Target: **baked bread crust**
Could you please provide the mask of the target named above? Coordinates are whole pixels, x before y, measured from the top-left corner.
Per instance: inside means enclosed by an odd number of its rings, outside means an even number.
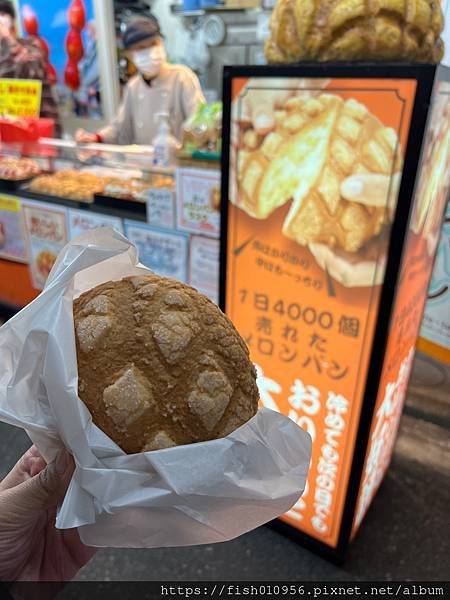
[[[393,129],[386,127],[362,104],[353,99],[344,100],[337,95],[322,93],[315,98],[300,95],[289,99],[275,114],[276,125],[274,130],[264,136],[258,135],[253,128],[242,130],[239,151],[237,156],[238,194],[237,204],[250,215],[264,220],[277,208],[291,202],[290,209],[283,226],[284,235],[302,245],[321,243],[350,252],[357,252],[372,239],[380,234],[388,222],[388,214],[384,207],[371,207],[345,200],[341,195],[340,186],[348,176],[360,174],[383,174],[388,176],[402,169],[402,161],[397,134]]]
[[[273,11],[270,23],[270,36],[266,43],[265,52],[268,63],[290,63],[305,60],[329,61],[334,60],[407,60],[436,63],[440,62],[444,53],[444,45],[440,35],[443,29],[443,15],[439,0],[278,0]]]
[[[224,437],[250,419],[257,412],[258,396],[255,370],[250,360],[248,348],[230,321],[215,304],[192,288],[180,282],[151,274],[126,278],[97,286],[76,299],[73,306],[79,381],[79,396],[89,409],[96,424],[127,453],[135,453]]]

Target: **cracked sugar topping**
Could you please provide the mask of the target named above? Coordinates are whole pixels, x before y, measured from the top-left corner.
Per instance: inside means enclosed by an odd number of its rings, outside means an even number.
[[[79,379],[79,395],[90,411],[96,424],[128,453],[154,450],[222,437],[243,424],[256,413],[258,401],[256,375],[245,344],[229,320],[212,302],[192,288],[174,280],[149,275],[129,278],[101,285],[87,292],[74,301],[74,312]]]

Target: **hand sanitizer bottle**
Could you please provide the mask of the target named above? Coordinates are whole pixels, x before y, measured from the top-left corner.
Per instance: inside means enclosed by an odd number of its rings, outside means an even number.
[[[169,167],[174,165],[175,161],[175,152],[180,146],[178,140],[171,134],[168,113],[158,113],[155,117],[159,119],[158,132],[152,142],[154,149],[153,165],[159,167]]]

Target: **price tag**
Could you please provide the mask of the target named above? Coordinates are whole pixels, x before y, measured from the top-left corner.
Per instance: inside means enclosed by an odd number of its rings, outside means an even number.
[[[38,80],[4,79],[0,79],[0,116],[29,117],[38,118],[40,114],[42,83]]]
[[[174,278],[183,282],[187,282],[187,267],[189,247],[189,236],[183,233],[161,229],[157,229],[146,224],[125,219],[124,224],[126,237],[136,246],[139,256],[139,261],[160,276]]]

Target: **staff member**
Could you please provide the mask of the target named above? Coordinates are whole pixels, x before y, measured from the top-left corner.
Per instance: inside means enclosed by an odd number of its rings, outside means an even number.
[[[122,103],[116,116],[110,125],[95,133],[89,133],[83,130],[78,130],[75,137],[78,142],[100,142],[122,144],[150,144],[157,133],[158,123],[156,118],[157,113],[165,112],[169,113],[172,133],[181,140],[183,122],[196,110],[198,104],[205,101],[197,76],[186,66],[168,64],[159,24],[154,16],[139,18],[130,23],[123,37],[123,42],[127,57],[133,62],[138,70],[138,74],[131,78],[125,88]]]

